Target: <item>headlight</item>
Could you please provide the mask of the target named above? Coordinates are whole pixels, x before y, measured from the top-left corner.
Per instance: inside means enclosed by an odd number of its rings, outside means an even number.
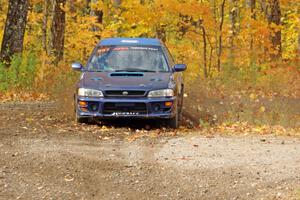
[[[78,94],[79,96],[90,97],[103,97],[103,95],[102,91],[92,89],[80,88],[78,90]]]
[[[173,97],[174,95],[174,91],[171,89],[163,89],[165,90],[161,90],[151,91],[149,92],[148,97]]]

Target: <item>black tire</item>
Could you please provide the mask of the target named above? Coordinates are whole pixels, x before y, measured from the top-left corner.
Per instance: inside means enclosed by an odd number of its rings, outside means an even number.
[[[91,121],[90,120],[89,118],[85,118],[79,117],[77,113],[77,109],[75,107],[75,122],[79,124],[87,124]]]
[[[182,91],[181,98],[181,103],[178,113],[178,119],[181,123],[183,115],[183,110],[184,96],[183,92]]]
[[[177,129],[179,126],[179,112],[177,107],[176,110],[177,108],[175,117],[168,119],[167,122],[168,127],[172,128],[173,129]]]
[[[181,110],[178,115],[178,121],[181,122],[182,122],[183,118],[183,112],[181,107]]]
[[[80,118],[76,116],[76,123],[81,124],[89,124],[89,118]]]

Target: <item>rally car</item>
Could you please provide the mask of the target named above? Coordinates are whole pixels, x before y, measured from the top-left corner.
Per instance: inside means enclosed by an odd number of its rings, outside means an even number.
[[[145,38],[111,38],[104,39],[96,46],[85,67],[79,63],[72,63],[72,69],[82,73],[74,96],[75,102],[76,121],[79,123],[87,123],[92,120],[96,119],[119,118],[147,118],[164,119],[171,128],[177,128],[182,112],[184,88],[183,76],[182,72],[187,68],[185,64],[175,64],[173,59],[167,48],[159,39]]]

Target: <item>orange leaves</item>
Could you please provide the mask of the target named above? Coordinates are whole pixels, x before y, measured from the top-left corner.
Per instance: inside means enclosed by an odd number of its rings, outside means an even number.
[[[37,101],[44,101],[49,99],[49,97],[45,94],[33,92],[15,91],[11,91],[7,92],[0,92],[0,103],[13,102],[23,102],[30,101],[28,102]]]
[[[252,125],[246,122],[237,122],[235,123],[227,124],[225,123],[215,126],[207,128],[201,129],[201,133],[205,134],[206,133],[214,133],[220,135],[268,135],[289,136],[295,136],[299,137],[300,135],[300,129],[298,128],[286,128],[282,126],[276,125],[277,126],[264,125],[258,126],[260,125]]]

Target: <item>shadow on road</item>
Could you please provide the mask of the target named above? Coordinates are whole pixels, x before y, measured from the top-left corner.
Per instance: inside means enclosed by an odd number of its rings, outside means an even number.
[[[165,121],[161,119],[162,120],[146,119],[108,119],[104,120],[96,120],[96,124],[100,125],[111,126],[115,127],[116,128],[121,128],[140,129],[144,129],[148,130],[159,129],[166,127],[167,127]]]

